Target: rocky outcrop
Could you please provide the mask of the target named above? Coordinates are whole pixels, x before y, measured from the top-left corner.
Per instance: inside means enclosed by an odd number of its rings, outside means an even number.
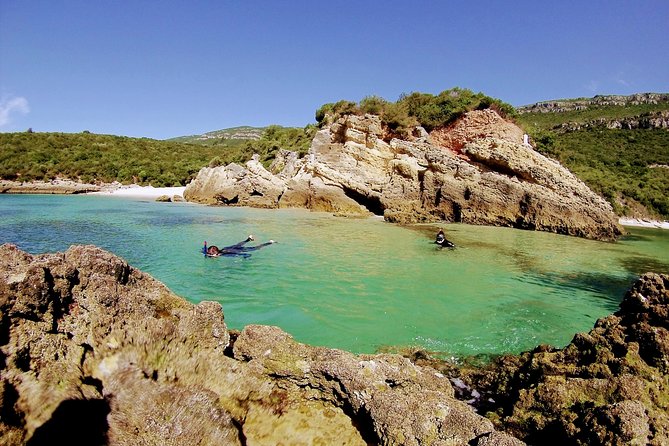
[[[201,203],[266,207],[300,207],[346,215],[383,215],[387,221],[403,223],[445,221],[504,226],[547,231],[596,239],[614,239],[622,232],[610,205],[558,163],[541,155],[524,143],[522,131],[489,109],[469,113],[449,127],[435,130],[429,136],[417,131],[420,136],[411,140],[389,139],[378,116],[345,116],[318,132],[307,155],[301,159],[285,151],[267,171],[255,157],[243,167],[233,164],[223,167],[203,168],[185,190],[184,199]]]
[[[56,179],[49,181],[37,181],[25,182],[5,180],[0,180],[0,193],[17,194],[55,194],[59,195],[76,194],[80,194],[94,192],[100,192],[106,188],[102,185],[81,183],[64,179]]]
[[[588,445],[669,445],[669,275],[645,274],[629,291],[615,314],[599,320],[592,331],[576,335],[568,346],[559,350],[545,345],[522,355],[501,358],[486,370],[465,370],[457,381],[467,394],[475,406],[508,432],[533,444]]]
[[[494,429],[490,421],[476,414],[467,404],[456,400],[449,379],[430,368],[424,368],[396,355],[354,355],[343,351],[305,346],[275,327],[251,326],[233,335],[227,330],[219,303],[204,302],[194,305],[171,293],[165,286],[111,254],[91,246],[75,246],[63,253],[32,256],[8,244],[0,247],[0,441],[3,445],[38,444],[183,445],[305,444],[372,445],[518,445],[523,443]]]

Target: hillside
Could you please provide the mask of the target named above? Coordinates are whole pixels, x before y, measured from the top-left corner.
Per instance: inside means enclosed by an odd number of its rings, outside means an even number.
[[[598,96],[590,98],[555,100],[519,107],[516,121],[530,135],[532,143],[538,151],[560,161],[594,190],[609,201],[619,215],[647,218],[669,219],[669,94],[646,93],[627,96]]]
[[[262,135],[266,128],[245,126],[231,128],[212,131],[198,135],[183,136],[169,139],[168,141],[187,143],[201,144],[214,143],[214,144],[232,140],[244,141],[249,140],[257,140],[261,139]]]
[[[187,185],[202,167],[247,161],[255,153],[260,154],[263,161],[271,162],[279,148],[305,153],[315,132],[309,127],[299,129],[270,126],[263,129],[241,128],[211,132],[211,134],[228,134],[228,138],[211,138],[191,143],[188,137],[167,141],[119,136],[94,134],[87,132],[73,134],[24,132],[18,133],[0,133],[0,179],[25,181],[64,178],[90,183],[100,182],[107,183],[117,181],[126,184],[152,185],[156,187]],[[241,139],[234,136],[249,135],[254,134],[253,139]]]

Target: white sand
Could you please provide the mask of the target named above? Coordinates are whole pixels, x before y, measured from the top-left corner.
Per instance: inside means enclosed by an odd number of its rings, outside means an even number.
[[[183,197],[185,187],[162,187],[144,186],[133,185],[127,186],[111,187],[107,190],[91,193],[98,195],[128,196],[131,197],[152,197],[156,198],[162,195],[166,195],[172,197],[175,195],[179,195]]]
[[[669,229],[669,221],[655,221],[642,219],[626,218],[624,217],[619,219],[619,223],[623,226],[628,226],[641,227],[663,229]]]

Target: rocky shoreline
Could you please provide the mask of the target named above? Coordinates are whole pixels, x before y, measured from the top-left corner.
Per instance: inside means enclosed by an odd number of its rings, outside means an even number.
[[[502,226],[550,232],[600,240],[614,240],[623,233],[611,206],[559,163],[536,152],[526,140],[521,129],[491,109],[471,111],[448,126],[427,132],[421,128],[414,129],[414,134],[399,139],[374,115],[349,115],[325,120],[332,123],[318,131],[306,156],[300,159],[295,152],[281,151],[267,170],[256,156],[244,166],[234,164],[202,169],[184,192],[185,200],[207,204],[272,208],[296,207],[350,216],[379,215],[389,222],[402,223],[455,222],[480,225]]]
[[[130,444],[231,445],[260,444],[425,445],[522,445],[521,438],[534,444],[667,444],[669,435],[669,275],[647,274],[634,285],[615,314],[600,320],[589,334],[577,334],[571,344],[561,351],[545,345],[525,354],[503,358],[487,369],[455,368],[418,353],[412,360],[393,354],[355,355],[342,351],[299,344],[279,328],[253,325],[237,333],[227,330],[220,304],[208,302],[192,305],[151,277],[127,264],[124,260],[93,246],[74,246],[62,253],[32,256],[11,245],[1,245],[0,256],[0,443],[7,445],[61,443],[126,445]]]
[[[118,183],[100,184],[80,183],[75,181],[60,179],[46,182],[21,182],[5,180],[0,180],[0,193],[15,194],[42,194],[61,195],[90,194],[112,196],[135,197],[148,197],[157,199],[166,196],[171,201],[182,201],[186,187],[163,187],[155,188],[150,186],[124,185]],[[640,227],[658,229],[669,229],[669,221],[665,221],[637,218],[619,217],[618,222],[621,226]]]
[[[113,185],[105,185],[85,183],[64,179],[57,179],[49,181],[35,181],[25,182],[6,180],[0,180],[0,193],[13,194],[54,194],[58,195],[81,194],[111,190],[117,186]]]

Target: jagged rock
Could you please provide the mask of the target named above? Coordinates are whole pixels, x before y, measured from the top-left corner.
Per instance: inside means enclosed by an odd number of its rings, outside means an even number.
[[[547,231],[596,239],[615,239],[622,231],[609,204],[558,163],[539,154],[523,143],[523,131],[491,110],[469,112],[449,127],[435,130],[427,137],[419,131],[413,140],[385,139],[386,133],[378,116],[344,116],[317,133],[307,154],[302,160],[287,152],[282,152],[269,172],[254,158],[243,167],[236,165],[202,169],[195,180],[186,187],[185,199],[202,203],[267,207],[299,207],[348,215],[383,215],[387,221],[405,223],[444,221],[506,226]]]
[[[259,161],[259,157],[255,154],[253,159],[246,163],[246,169],[234,163],[229,165],[211,168],[207,167],[201,169],[197,177],[185,188],[184,197],[187,201],[195,201],[207,204],[242,204],[248,206],[266,208],[276,208],[285,186],[284,181],[267,171]]]
[[[598,445],[669,445],[669,324],[669,276],[649,273],[640,278],[626,295],[617,312],[598,321],[591,332],[577,334],[569,345],[560,350],[543,345],[531,352],[500,358],[486,370],[465,370],[460,377],[464,387],[475,389],[481,396],[475,403],[481,413],[486,413],[508,432],[533,444]],[[429,361],[419,360],[422,365]]]
[[[33,256],[4,244],[0,248],[0,443],[4,445],[36,444],[193,445],[291,444],[392,445],[519,445],[523,443],[492,428],[492,423],[455,398],[449,379],[431,369],[420,367],[397,355],[359,355],[297,343],[276,327],[249,326],[232,338],[226,327],[220,305],[212,302],[189,304],[152,278],[113,255],[93,246],[74,246],[62,253]],[[619,408],[619,414],[639,412],[632,406]]]

